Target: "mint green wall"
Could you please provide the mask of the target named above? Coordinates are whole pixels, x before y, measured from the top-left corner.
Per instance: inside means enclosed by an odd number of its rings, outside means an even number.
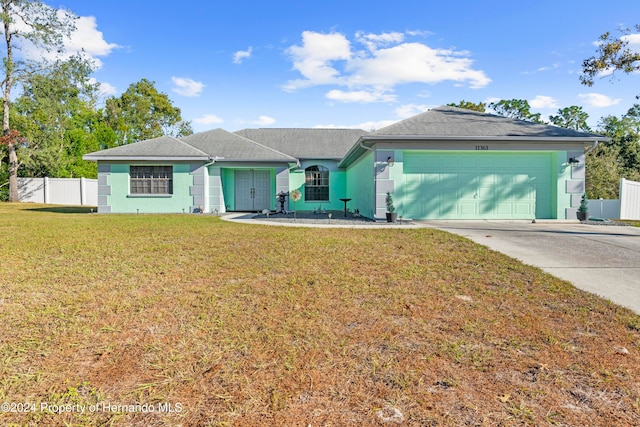
[[[224,199],[227,211],[233,211],[235,208],[235,199],[234,195],[235,189],[234,173],[234,169],[222,168],[221,171],[221,176]]]
[[[584,176],[580,177],[572,177],[572,168],[568,163],[568,158],[572,155],[566,151],[556,151],[554,158],[554,170],[557,177],[557,184],[554,189],[555,191],[557,204],[554,206],[557,219],[567,219],[567,209],[571,209],[573,197],[568,184],[573,181],[583,181],[581,188],[584,188]],[[578,197],[582,195],[581,190]]]
[[[348,167],[346,174],[346,195],[352,199],[348,206],[354,209],[358,209],[362,215],[368,218],[374,218],[374,153],[369,151]]]
[[[337,162],[329,160],[303,161],[299,168],[290,170],[288,186],[289,191],[299,189],[304,195],[294,208],[300,211],[311,211],[315,209],[342,210],[345,204],[339,198],[352,198],[348,205],[350,210],[359,209],[362,215],[371,218],[384,218],[384,196],[388,190],[394,194],[395,205],[399,215],[409,215],[415,204],[417,187],[405,170],[404,150],[377,150],[377,152],[367,151],[346,170],[337,169]],[[169,196],[129,196],[129,163],[102,163],[98,168],[103,171],[99,176],[99,199],[102,212],[127,213],[176,213],[189,212],[193,206],[205,205],[212,211],[223,203],[228,210],[235,210],[235,167],[211,167],[203,179],[208,179],[208,187],[204,186],[208,203],[195,202],[196,198],[203,197],[196,184],[196,170],[201,164],[173,163],[173,194]],[[561,219],[569,218],[574,219],[576,207],[584,190],[584,154],[579,151],[531,151],[531,154],[545,154],[549,156],[549,183],[550,201],[544,209],[547,213],[545,217]],[[321,202],[304,202],[305,168],[313,165],[326,166],[330,172],[330,200]],[[276,209],[276,173],[287,174],[286,168],[263,168],[254,169],[268,169],[270,173],[271,209]],[[515,163],[523,151],[496,151],[494,155],[513,155]],[[568,163],[568,157],[579,157],[582,166],[571,167]],[[390,168],[386,163],[386,158],[391,155],[396,163]],[[135,162],[134,165],[153,164],[163,164],[158,162]],[[287,188],[286,178],[282,182],[281,189]],[[441,153],[453,153],[449,150],[440,150]],[[293,203],[289,203],[289,209],[293,209]],[[479,153],[486,156],[493,153]]]
[[[223,197],[226,207],[225,211],[235,211],[235,173],[236,169],[242,169],[240,168],[221,168],[220,176],[222,181],[222,185]],[[252,168],[243,168],[245,169],[264,170],[268,169],[270,173],[270,188],[269,192],[272,197],[270,197],[270,209],[275,209],[276,205],[276,168],[264,168],[254,167]]]
[[[346,193],[346,172],[337,168],[337,162],[329,160],[312,160],[301,162],[300,168],[291,171],[289,179],[289,191],[297,189],[302,192],[302,199],[295,204],[295,210],[306,211],[312,211],[315,209],[340,210],[344,210],[344,203],[339,199],[349,197]],[[329,168],[329,201],[307,202],[304,200],[305,168],[315,165],[323,166]],[[351,209],[354,206],[350,201],[347,206]],[[293,200],[290,203],[290,209],[294,209]]]
[[[111,212],[118,213],[183,213],[189,213],[194,200],[190,193],[189,189],[193,184],[194,180],[191,174],[191,167],[189,163],[173,163],[173,194],[169,196],[129,196],[129,173],[130,163],[113,163],[107,181],[111,188],[111,193],[108,197],[108,203],[111,207]],[[156,165],[169,165],[166,163],[152,163]],[[139,165],[145,163],[133,163]]]
[[[568,157],[576,155],[559,149],[558,151],[529,151],[530,155],[542,159],[546,156],[547,172],[541,177],[543,182],[538,182],[538,193],[541,198],[537,203],[535,215],[539,218],[565,219],[569,208],[576,203],[576,194],[583,184],[583,176],[578,173],[578,169],[567,165]],[[415,211],[415,203],[421,202],[420,195],[415,193],[422,187],[415,181],[416,175],[408,173],[405,169],[404,156],[407,152],[396,150],[385,150],[384,155],[379,157],[386,157],[389,153],[393,153],[395,164],[384,177],[379,173],[376,179],[376,199],[378,207],[377,216],[381,217],[383,193],[390,190],[394,193],[394,202],[399,215]],[[503,151],[488,153],[473,153],[480,156],[513,156],[513,166],[517,167],[521,163],[523,175],[529,173],[533,176],[540,172],[540,163],[537,163],[537,169],[528,170],[528,162],[522,161],[523,157],[527,153],[522,151]],[[431,152],[435,157],[440,153],[454,153],[450,151],[437,151],[420,151],[424,156]],[[463,187],[451,191],[466,191]],[[438,214],[434,213],[436,219]]]

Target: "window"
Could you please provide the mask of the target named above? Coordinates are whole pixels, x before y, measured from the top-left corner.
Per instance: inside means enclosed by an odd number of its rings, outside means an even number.
[[[328,168],[321,166],[311,166],[305,169],[305,201],[329,201],[329,172]]]
[[[130,194],[172,194],[172,183],[173,173],[172,166],[130,166]]]

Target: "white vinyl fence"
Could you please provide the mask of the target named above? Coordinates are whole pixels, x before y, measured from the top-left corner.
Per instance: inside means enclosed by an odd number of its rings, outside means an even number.
[[[594,199],[588,200],[589,212],[591,217],[602,218],[608,218],[630,220],[640,220],[640,182],[630,181],[623,178],[620,183],[620,199],[612,200],[602,200]]]
[[[621,179],[620,190],[620,219],[640,220],[640,182],[638,182]]]
[[[97,179],[75,178],[48,178],[18,178],[18,184],[19,198],[21,202],[30,202],[48,204],[97,206]]]

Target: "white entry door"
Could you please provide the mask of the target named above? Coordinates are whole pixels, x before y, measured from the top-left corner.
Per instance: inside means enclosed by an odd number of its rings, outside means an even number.
[[[264,209],[270,209],[270,170],[243,169],[239,169],[235,171],[235,211],[261,211]]]

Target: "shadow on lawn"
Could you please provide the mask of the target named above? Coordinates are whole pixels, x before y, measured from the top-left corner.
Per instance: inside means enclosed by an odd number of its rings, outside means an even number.
[[[56,206],[54,207],[28,208],[25,210],[31,211],[44,212],[66,214],[84,214],[93,213],[97,211],[96,207],[80,206]]]

